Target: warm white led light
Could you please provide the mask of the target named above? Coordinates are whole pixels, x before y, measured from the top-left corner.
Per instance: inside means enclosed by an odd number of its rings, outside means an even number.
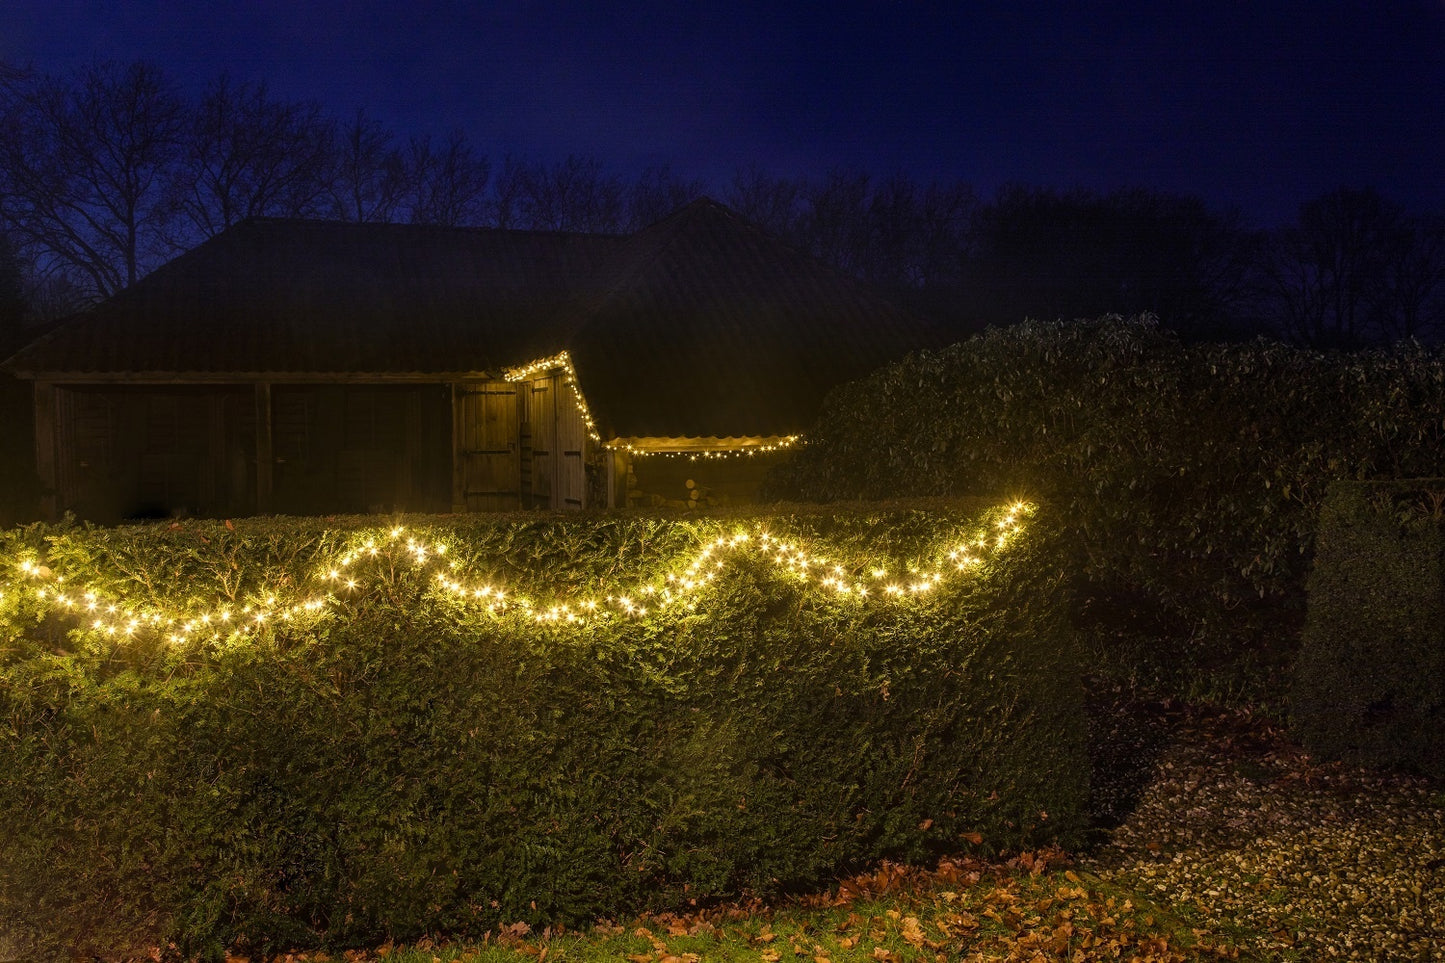
[[[753,532],[738,531],[700,545],[692,555],[651,575],[637,572],[609,593],[554,586],[547,602],[509,596],[504,589],[462,571],[459,559],[440,560],[448,551],[444,543],[411,538],[398,545],[404,529],[400,525],[390,530],[393,561],[409,561],[417,570],[445,564],[446,571],[432,572],[437,588],[464,603],[477,602],[483,614],[499,618],[511,611],[538,624],[578,624],[589,620],[622,616],[641,618],[651,611],[675,605],[695,609],[694,597],[724,571],[729,557],[741,553],[770,562],[800,582],[813,585],[841,604],[861,605],[871,596],[865,579],[887,580],[882,592],[892,598],[917,597],[929,593],[943,581],[942,569],[960,573],[984,561],[981,554],[956,541],[935,566],[905,565],[906,579],[888,579],[888,567],[866,559],[844,564],[829,555],[811,553],[805,545],[785,541],[760,528]],[[66,609],[80,609],[98,616],[89,625],[98,632],[133,636],[146,626],[179,643],[212,624],[226,625],[232,634],[246,634],[276,619],[284,621],[334,609],[340,603],[321,586],[340,582],[349,593],[360,589],[367,572],[359,571],[342,579],[341,570],[358,560],[353,551],[336,562],[315,567],[317,587],[264,593],[264,601],[240,607],[241,621],[233,622],[230,600],[180,603],[116,598],[93,586],[79,585],[71,593],[44,586],[47,579],[63,584],[64,578],[30,558],[12,563],[25,581],[0,582],[0,599],[8,592],[32,593],[35,599]],[[1011,505],[994,539],[978,538],[978,546],[1002,548],[1021,528],[1018,516],[1032,511],[1025,503]],[[380,555],[374,535],[361,544],[367,558]],[[639,604],[638,597],[652,600],[646,605]]]

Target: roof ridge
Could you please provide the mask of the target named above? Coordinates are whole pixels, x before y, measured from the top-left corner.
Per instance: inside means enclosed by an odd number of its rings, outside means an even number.
[[[340,218],[325,218],[254,215],[246,217],[205,240],[210,240],[247,225],[292,225],[372,231],[381,230],[400,230],[441,233],[483,233],[559,237],[626,238],[634,236],[625,232],[591,231],[539,228],[520,228],[478,224],[462,224],[456,225],[394,221],[357,221]]]

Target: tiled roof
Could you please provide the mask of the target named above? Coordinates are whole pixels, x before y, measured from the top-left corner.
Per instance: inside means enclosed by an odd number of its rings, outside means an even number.
[[[796,432],[809,427],[825,392],[915,348],[938,342],[932,330],[852,280],[794,251],[716,202],[701,199],[632,237],[256,218],[224,232],[20,351],[5,367],[29,377],[198,379],[341,375],[409,376],[501,370],[567,349],[604,436],[770,435]]]

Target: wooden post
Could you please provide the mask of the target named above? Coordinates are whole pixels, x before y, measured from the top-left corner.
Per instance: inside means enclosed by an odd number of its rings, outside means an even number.
[[[255,436],[256,458],[256,514],[270,514],[273,510],[273,481],[274,459],[273,448],[271,383],[258,381],[255,385]]]
[[[450,391],[452,418],[451,423],[451,462],[452,474],[451,495],[452,513],[463,513],[467,512],[465,459],[463,448],[464,421],[463,416],[464,393],[461,384],[451,383]]]
[[[60,507],[57,468],[57,441],[55,411],[55,389],[52,383],[36,381],[33,386],[34,418],[35,467],[41,486],[41,493],[38,507],[42,518],[52,521],[57,520]]]
[[[566,462],[563,427],[561,421],[563,410],[563,393],[562,372],[556,369],[547,379],[549,397],[551,402],[548,407],[551,423],[551,485],[550,509],[561,510],[566,508],[566,496],[569,489],[565,472]]]

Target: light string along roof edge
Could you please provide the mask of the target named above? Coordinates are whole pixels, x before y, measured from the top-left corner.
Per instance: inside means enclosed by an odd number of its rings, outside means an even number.
[[[620,450],[636,456],[654,457],[659,456],[713,459],[755,455],[788,449],[801,442],[802,436],[798,434],[779,436],[774,440],[752,445],[696,451],[657,451],[618,441],[604,441],[599,432],[589,406],[581,390],[576,371],[568,351],[564,350],[554,355],[538,359],[523,365],[506,369],[503,375],[508,382],[518,382],[527,380],[540,373],[561,369],[564,383],[569,387],[590,438],[596,443],[610,450]]]

